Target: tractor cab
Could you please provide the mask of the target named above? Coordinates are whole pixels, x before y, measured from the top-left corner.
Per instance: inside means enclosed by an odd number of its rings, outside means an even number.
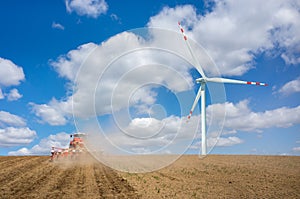
[[[84,133],[75,133],[69,136],[73,139],[70,142],[70,147],[68,148],[76,149],[85,147],[84,146],[84,140],[86,136],[86,134]]]

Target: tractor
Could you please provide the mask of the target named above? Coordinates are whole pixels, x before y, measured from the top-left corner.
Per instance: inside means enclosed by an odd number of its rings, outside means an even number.
[[[85,133],[75,133],[70,135],[71,140],[69,146],[69,148],[66,148],[52,147],[51,152],[51,161],[57,160],[70,159],[77,159],[81,157],[86,151],[86,149],[84,143],[84,142],[86,135]]]

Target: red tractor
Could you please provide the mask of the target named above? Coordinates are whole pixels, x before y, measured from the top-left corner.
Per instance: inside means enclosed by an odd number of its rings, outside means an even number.
[[[70,141],[69,150],[70,151],[72,152],[72,155],[76,154],[78,155],[85,151],[84,141],[86,134],[84,133],[76,133],[72,135],[70,135],[71,139],[72,137],[74,138]]]
[[[66,148],[52,147],[51,152],[51,161],[57,160],[60,159],[65,159],[69,158],[72,159],[76,159],[82,155],[84,152],[85,154],[85,148],[84,141],[86,134],[84,133],[75,133],[69,136],[72,140],[70,141],[69,148]]]

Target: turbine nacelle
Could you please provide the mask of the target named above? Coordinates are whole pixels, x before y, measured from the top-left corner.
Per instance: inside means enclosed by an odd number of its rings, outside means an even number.
[[[206,78],[197,78],[196,81],[196,83],[206,83],[207,82]]]

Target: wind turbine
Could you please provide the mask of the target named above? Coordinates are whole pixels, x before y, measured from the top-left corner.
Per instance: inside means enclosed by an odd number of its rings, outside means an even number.
[[[266,83],[254,82],[237,80],[217,77],[211,78],[206,77],[206,76],[201,66],[195,56],[183,28],[180,23],[179,21],[178,24],[186,44],[190,53],[192,57],[193,63],[195,67],[198,71],[202,77],[197,79],[196,78],[196,83],[200,83],[201,84],[189,114],[188,116],[188,120],[190,119],[193,112],[201,96],[201,124],[202,142],[202,155],[206,155],[206,143],[207,145],[206,136],[206,99],[205,94],[206,84],[207,82],[224,83],[241,84],[256,85],[263,86],[267,86],[267,84]]]

